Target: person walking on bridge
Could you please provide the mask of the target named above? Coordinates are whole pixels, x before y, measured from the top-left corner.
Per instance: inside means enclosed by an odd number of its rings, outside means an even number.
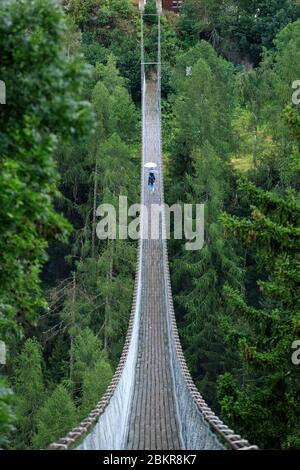
[[[154,192],[155,188],[155,176],[153,172],[150,172],[148,180],[148,185],[151,191]]]

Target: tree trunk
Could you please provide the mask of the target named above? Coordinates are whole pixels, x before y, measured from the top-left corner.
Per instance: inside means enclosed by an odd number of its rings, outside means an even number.
[[[98,168],[97,158],[96,156],[95,166],[94,185],[93,205],[93,213],[92,232],[92,257],[95,257],[96,233],[96,221],[97,201],[97,192],[98,186],[97,188]]]
[[[253,166],[255,170],[257,167],[257,163],[258,143],[258,132],[260,113],[260,103],[258,98],[255,103],[255,107],[253,115]]]
[[[74,204],[78,203],[77,202],[77,196],[78,188],[77,177],[75,177],[75,179],[73,187],[73,196]]]
[[[258,129],[257,122],[257,118],[255,115],[254,119],[253,138],[253,165],[256,170],[257,167],[257,157],[258,139]]]
[[[73,276],[72,298],[70,317],[71,317],[70,326],[70,374],[71,396],[73,399],[74,391],[74,356],[73,352],[74,346],[74,332],[73,330],[75,321],[74,314],[75,307],[76,293],[76,275],[74,271]]]
[[[110,294],[109,293],[106,295],[105,304],[105,315],[104,336],[104,351],[107,352],[108,350],[108,343],[107,326],[109,318],[109,314],[111,302]],[[107,274],[107,284],[110,285],[112,281],[113,273],[113,252],[111,253],[110,262],[110,266],[109,270]],[[109,291],[110,293],[110,288]]]

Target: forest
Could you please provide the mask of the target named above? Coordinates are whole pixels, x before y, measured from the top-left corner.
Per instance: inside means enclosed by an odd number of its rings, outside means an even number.
[[[127,196],[131,205],[139,201],[141,139],[140,16],[138,6],[129,0],[2,0],[0,4],[0,80],[6,84],[6,105],[0,105],[0,343],[5,346],[5,360],[0,361],[0,449],[43,449],[72,429],[93,409],[110,384],[124,345],[132,303],[138,243],[131,239],[101,240],[96,236],[97,208],[100,203],[118,204],[119,195]],[[185,357],[195,383],[210,407],[235,431],[262,449],[300,450],[300,360],[292,361],[293,345],[300,337],[300,38],[300,0],[185,0],[179,14],[166,10],[161,18],[163,161],[166,201],[169,205],[199,202],[205,205],[205,245],[200,251],[186,251],[184,240],[170,239],[168,246],[176,317]],[[145,50],[150,61],[157,45],[157,28],[151,15],[145,21]],[[150,15],[156,10],[155,1],[147,0],[146,10]]]

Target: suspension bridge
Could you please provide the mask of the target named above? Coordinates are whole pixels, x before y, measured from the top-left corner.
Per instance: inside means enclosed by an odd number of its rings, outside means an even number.
[[[158,47],[156,62],[145,62],[143,24],[145,12],[144,7],[145,1],[141,0],[139,5],[141,16],[141,66],[142,112],[141,213],[141,225],[133,303],[125,345],[117,369],[110,385],[101,400],[87,418],[65,436],[48,447],[53,450],[81,449],[86,450],[221,450],[225,449],[240,450],[253,450],[257,448],[237,434],[219,419],[209,407],[197,389],[188,370],[180,343],[175,318],[171,288],[167,249],[165,219],[163,214],[156,229],[158,234],[157,240],[144,235],[153,228],[150,207],[152,203],[164,205],[164,196],[162,162],[161,115],[161,48],[160,44],[161,18],[161,1],[157,1]],[[156,188],[154,194],[149,192],[147,183],[148,173],[144,166],[149,162],[154,162],[157,166]],[[146,74],[146,68],[150,64],[152,72]]]

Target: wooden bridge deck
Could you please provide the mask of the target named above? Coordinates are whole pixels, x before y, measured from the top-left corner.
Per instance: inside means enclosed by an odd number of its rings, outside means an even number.
[[[143,290],[141,300],[141,309],[138,358],[136,370],[134,392],[130,413],[126,448],[130,450],[142,449],[163,450],[182,449],[171,373],[170,356],[167,331],[167,308],[165,294],[162,249],[161,230],[160,226],[160,238],[156,240],[143,240],[143,257],[142,280]],[[144,163],[151,161],[160,164],[159,125],[160,127],[156,95],[156,81],[149,81],[147,85],[145,109],[144,144]],[[144,187],[145,193],[144,202],[150,214],[150,203],[160,204],[161,200],[160,173],[156,174],[156,186],[154,194],[150,193],[147,187],[147,171],[145,171],[144,180]],[[154,222],[149,214],[149,232]]]

